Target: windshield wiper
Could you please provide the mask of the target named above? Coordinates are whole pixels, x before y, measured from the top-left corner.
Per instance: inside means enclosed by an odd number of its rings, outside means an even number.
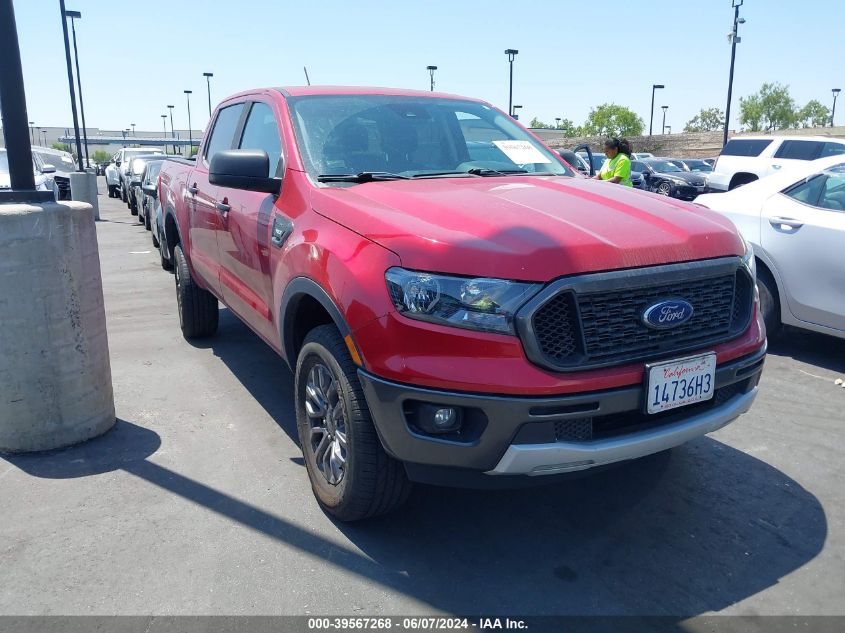
[[[518,174],[529,173],[526,169],[503,170],[499,170],[487,168],[475,167],[467,170],[466,173],[478,176],[500,176]]]
[[[322,174],[317,176],[317,182],[356,182],[363,183],[365,182],[410,179],[409,176],[387,172],[365,171],[354,174]]]

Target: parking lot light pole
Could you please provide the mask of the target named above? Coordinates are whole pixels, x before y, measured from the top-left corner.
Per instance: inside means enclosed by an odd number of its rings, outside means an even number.
[[[73,42],[77,84],[79,97],[80,112],[82,123],[82,128],[85,151],[86,164],[90,164],[90,160],[89,153],[87,135],[87,129],[84,110],[84,105],[81,84],[81,78],[79,66],[77,43],[75,31],[75,19],[81,19],[81,12],[75,11],[65,11],[65,16],[71,19],[72,36]]]
[[[211,103],[210,88],[210,78],[213,77],[213,73],[208,72],[204,72],[202,76],[205,76],[207,80],[208,98],[208,107],[209,117],[211,117],[212,111]]]
[[[426,67],[430,74],[430,91],[434,91],[435,82],[434,81],[434,73],[437,69],[438,67],[434,65],[430,65]]]
[[[174,105],[166,105],[169,110],[171,126],[171,138],[175,138],[175,133],[173,121],[173,113]],[[176,154],[176,147],[174,143],[173,147],[173,153]]]
[[[556,125],[555,129],[560,129],[560,127],[561,117],[555,117]]]
[[[187,105],[188,120],[189,142],[189,146],[188,157],[190,157],[193,146],[192,133],[191,121],[190,100],[190,94],[192,94],[192,90],[184,90],[185,95],[186,93]]]
[[[650,115],[649,136],[652,136],[653,120],[654,101],[655,97],[655,91],[658,89],[663,89],[666,87],[661,84],[653,84],[652,88],[652,92],[651,105]]]
[[[672,135],[671,134],[671,126],[669,125],[670,126],[665,126],[664,130],[664,134]]]
[[[508,115],[513,116],[512,100],[513,88],[513,64],[515,57],[519,51],[515,49],[506,49],[504,52],[508,57],[510,67],[509,90],[509,96]]]
[[[133,137],[135,137],[137,136],[135,130],[136,125],[135,123],[131,123],[130,125],[132,129],[132,133]]]
[[[734,17],[732,30],[728,35],[731,45],[731,57],[729,75],[729,80],[723,137],[723,146],[727,144],[730,118],[730,110],[732,95],[732,88],[735,64],[736,44],[742,40],[737,36],[738,30],[738,25],[745,23],[745,20],[739,17],[739,8],[743,5],[743,0],[732,0],[732,6],[734,9]]]
[[[666,118],[666,113],[669,106],[667,105],[666,105],[661,106],[661,107],[663,111],[662,126],[662,133],[665,134],[665,130],[666,126],[665,122]]]
[[[127,130],[121,130],[121,133],[123,137],[123,147],[126,147],[126,134]]]
[[[65,4],[64,0],[59,0],[61,13],[68,79],[71,104],[72,116],[74,127],[77,150],[78,168],[78,172],[84,172],[83,159],[79,126],[76,104],[76,97],[74,88],[73,73],[71,60],[69,39],[67,25]]]
[[[163,138],[167,139],[166,138],[166,127],[167,115],[162,113],[161,117],[163,121]]]
[[[834,127],[834,121],[836,102],[838,95],[841,91],[841,88],[833,88],[832,91],[833,99],[833,103],[831,113],[831,127]]]
[[[29,125],[31,141],[31,144],[34,145],[34,134],[33,130],[34,122],[29,121]]]

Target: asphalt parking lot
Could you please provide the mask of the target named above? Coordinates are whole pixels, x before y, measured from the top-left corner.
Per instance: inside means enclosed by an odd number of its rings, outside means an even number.
[[[397,514],[353,525],[334,524],[313,500],[295,437],[291,375],[282,360],[224,308],[218,335],[202,344],[186,343],[179,330],[172,276],[161,270],[148,234],[120,201],[107,198],[101,177],[99,240],[118,423],[107,435],[77,447],[41,455],[0,457],[0,567],[3,571],[0,608],[2,614],[297,614],[396,615],[419,614],[648,614],[684,617],[711,613],[776,615],[845,614],[845,390],[833,384],[845,371],[845,341],[795,331],[771,345],[758,400],[751,412],[723,430],[672,451],[558,485],[519,491],[495,492],[418,488],[405,508]]]

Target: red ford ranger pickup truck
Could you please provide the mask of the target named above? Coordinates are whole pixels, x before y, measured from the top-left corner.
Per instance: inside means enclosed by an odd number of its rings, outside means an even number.
[[[194,162],[166,161],[157,189],[164,216],[163,256],[173,262],[181,329],[187,338],[212,336],[218,326],[218,302],[222,302],[285,359],[295,374],[295,407],[299,438],[313,491],[324,509],[344,521],[391,511],[407,497],[412,482],[479,486],[531,481],[657,453],[722,427],[749,409],[756,395],[767,343],[759,314],[753,253],[728,219],[700,207],[582,177],[513,119],[483,101],[434,93],[382,89],[301,87],[256,90],[235,95],[217,106]]]

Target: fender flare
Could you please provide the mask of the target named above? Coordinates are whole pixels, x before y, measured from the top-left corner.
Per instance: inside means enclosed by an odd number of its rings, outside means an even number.
[[[279,319],[281,354],[293,372],[296,366],[296,358],[290,357],[295,346],[293,326],[293,319],[300,300],[305,297],[309,297],[317,301],[326,311],[344,338],[351,334],[351,330],[337,305],[327,292],[318,284],[310,278],[304,277],[295,277],[287,286],[283,294],[280,306]]]

